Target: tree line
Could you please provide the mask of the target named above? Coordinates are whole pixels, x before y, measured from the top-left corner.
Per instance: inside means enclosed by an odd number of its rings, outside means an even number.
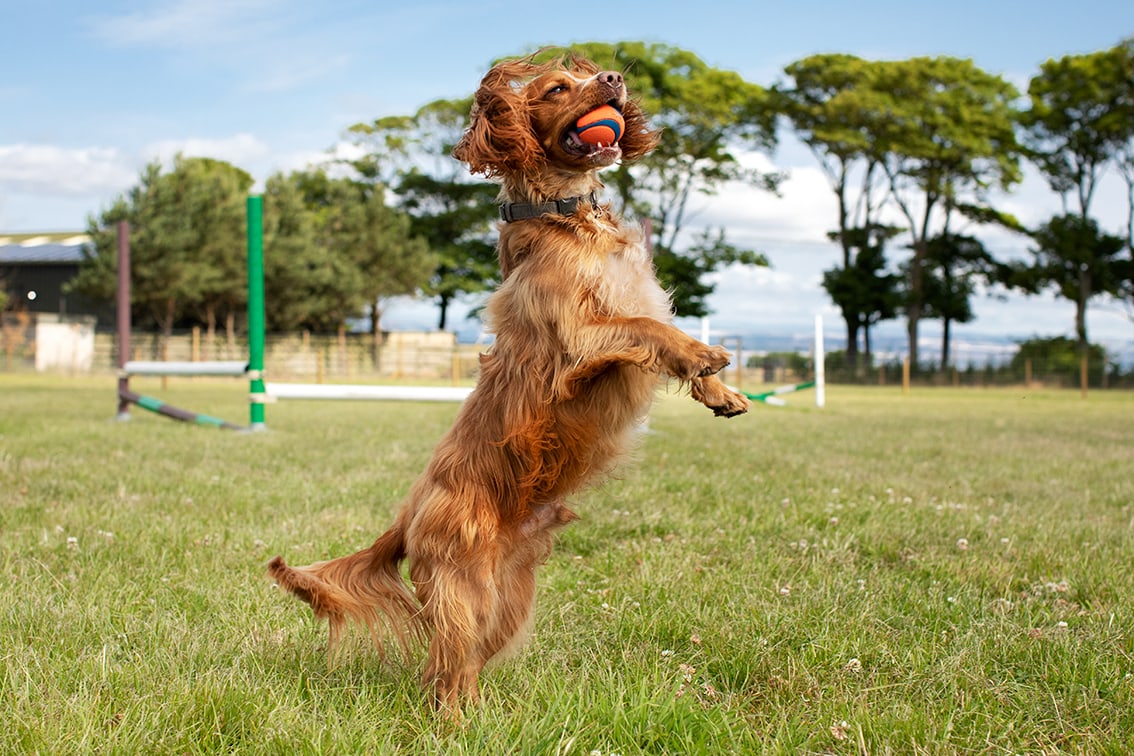
[[[968,60],[942,56],[878,62],[844,54],[813,55],[786,66],[782,80],[768,87],[744,80],[738,73],[711,67],[691,52],[667,45],[638,42],[582,44],[571,49],[626,74],[628,85],[663,130],[659,148],[636,166],[616,166],[604,175],[613,202],[625,214],[648,220],[655,265],[681,316],[705,315],[713,285],[709,274],[731,264],[768,265],[765,254],[733,244],[726,229],[696,224],[697,198],[714,195],[739,181],[776,194],[785,174],[754,169],[747,155],[774,152],[782,131],[792,133],[812,151],[838,201],[829,236],[842,252],[822,283],[846,322],[848,366],[870,364],[870,328],[882,320],[906,317],[911,364],[919,365],[917,329],[924,318],[945,321],[941,365],[948,365],[950,324],[972,320],[971,298],[980,287],[1001,286],[1031,293],[1050,290],[1074,302],[1079,347],[1088,345],[1085,311],[1089,299],[1105,295],[1134,301],[1131,249],[1134,241],[1134,38],[1106,50],[1048,60],[1031,80],[1026,93]],[[346,134],[359,156],[302,171],[275,174],[265,181],[265,278],[268,328],[334,330],[365,316],[376,331],[385,299],[415,293],[435,300],[443,330],[453,301],[494,287],[499,275],[493,251],[496,187],[471,178],[448,154],[466,126],[472,97],[429,102],[415,113],[351,125]],[[242,169],[222,161],[178,156],[168,171],[156,162],[144,168],[137,185],[88,222],[91,241],[72,289],[109,300],[115,284],[115,224],[126,219],[132,228],[134,310],[166,332],[179,325],[196,324],[233,333],[244,309],[244,199],[254,182]],[[1021,180],[1023,161],[1035,166],[1062,201],[1062,213],[1031,229],[993,204]],[[1101,228],[1093,213],[1095,190],[1106,172],[1116,172],[1126,181],[1130,207],[1127,228],[1114,234]],[[994,224],[1027,238],[1032,260],[1001,260],[979,239],[978,230]]]
[[[911,365],[919,365],[917,330],[921,318],[941,319],[944,324],[940,366],[949,365],[950,324],[973,319],[970,301],[978,286],[1003,286],[1032,294],[1051,289],[1074,303],[1076,335],[1081,352],[1087,350],[1086,305],[1093,296],[1108,295],[1134,301],[1130,254],[1134,240],[1134,38],[1107,50],[1046,61],[1023,95],[1001,77],[980,70],[971,61],[944,57],[875,62],[840,54],[810,56],[785,68],[789,81],[779,88],[784,119],[817,158],[838,200],[837,228],[829,234],[842,248],[842,264],[824,273],[824,285],[847,323],[847,364],[858,366],[860,336],[870,363],[869,329],[875,322],[905,314]],[[1008,191],[1021,180],[1021,160],[1034,165],[1061,199],[1062,213],[1031,229],[993,205],[994,190]],[[1095,190],[1105,171],[1116,170],[1127,183],[1128,226],[1121,235],[1104,232],[1091,212]],[[1032,260],[999,261],[970,229],[993,223],[1028,238]],[[887,264],[884,245],[902,236],[912,253],[896,271]],[[896,216],[902,221],[895,225],[881,220]]]

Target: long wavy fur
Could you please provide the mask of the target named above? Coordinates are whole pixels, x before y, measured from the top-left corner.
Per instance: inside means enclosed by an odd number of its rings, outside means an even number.
[[[497,340],[482,358],[479,382],[403,503],[393,525],[366,550],[302,567],[289,567],[280,556],[270,561],[269,575],[328,621],[333,650],[352,621],[366,626],[380,648],[390,641],[410,651],[419,638],[429,644],[421,681],[454,717],[462,700],[476,700],[478,676],[485,664],[519,645],[526,636],[534,598],[536,569],[549,555],[556,531],[577,518],[565,501],[581,487],[610,472],[627,455],[635,429],[648,411],[660,378],[671,377],[689,386],[693,397],[721,416],[746,412],[748,401],[714,376],[729,360],[727,351],[700,343],[672,326],[670,300],[658,284],[641,230],[620,220],[608,206],[585,201],[569,216],[550,214],[501,226],[498,250],[504,279],[485,307],[486,320]],[[600,192],[599,170],[618,160],[631,161],[646,154],[658,140],[640,109],[627,95],[622,76],[575,57],[537,64],[531,59],[504,61],[488,71],[477,91],[469,127],[453,153],[472,170],[500,181],[502,202],[539,202]],[[619,106],[627,124],[619,146],[588,148],[569,137],[577,117],[604,103]],[[407,562],[412,591],[401,575]]]

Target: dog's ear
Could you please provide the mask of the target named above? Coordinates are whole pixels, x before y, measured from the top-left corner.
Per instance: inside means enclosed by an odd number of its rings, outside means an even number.
[[[658,144],[660,137],[660,131],[652,129],[644,112],[635,100],[628,100],[622,110],[625,127],[623,135],[619,141],[619,145],[622,151],[622,162],[627,163],[635,161],[652,151]]]
[[[521,171],[531,167],[543,159],[543,153],[532,130],[526,99],[523,94],[522,81],[531,76],[535,67],[528,60],[504,62],[496,65],[485,75],[476,93],[470,116],[470,125],[453,149],[453,157],[468,164],[470,172],[482,174],[488,178]]]

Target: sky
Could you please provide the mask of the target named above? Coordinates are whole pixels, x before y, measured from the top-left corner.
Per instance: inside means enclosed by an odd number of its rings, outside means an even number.
[[[175,153],[224,159],[248,171],[260,183],[274,172],[301,169],[326,159],[350,125],[388,115],[410,114],[434,99],[468,96],[492,60],[544,46],[589,41],[645,40],[691,50],[709,64],[767,86],[781,80],[784,65],[816,52],[846,52],[874,60],[941,55],[966,58],[1024,88],[1044,60],[1108,48],[1134,33],[1134,4],[1128,0],[884,2],[628,2],[599,6],[456,0],[393,3],[376,0],[177,0],[172,1],[0,0],[0,233],[77,230],[137,182],[142,166],[155,159],[170,161]],[[831,337],[841,334],[841,321],[819,284],[823,269],[835,266],[840,254],[825,236],[836,220],[834,196],[809,152],[789,137],[771,154],[746,156],[757,165],[790,173],[780,197],[740,186],[696,200],[692,223],[725,228],[731,241],[763,251],[772,263],[768,269],[728,269],[718,277],[711,322],[715,334],[789,335],[805,343],[818,313]],[[1074,308],[1065,299],[977,296],[975,322],[953,328],[958,356],[983,362],[992,342],[1072,334]],[[1091,339],[1134,361],[1134,317],[1120,303],[1097,301],[1088,312]],[[1060,211],[1059,200],[1033,171],[1002,206],[1026,222],[1039,222]],[[1095,214],[1112,234],[1125,231],[1126,185],[1112,175],[1101,187]],[[386,328],[431,327],[437,315],[430,302],[395,301],[383,319]],[[981,236],[1002,257],[1026,255],[1026,243],[1001,233]],[[874,343],[883,349],[903,349],[903,324],[894,322],[879,327]],[[937,349],[940,327],[923,321],[923,351]],[[457,322],[475,335],[475,322]]]

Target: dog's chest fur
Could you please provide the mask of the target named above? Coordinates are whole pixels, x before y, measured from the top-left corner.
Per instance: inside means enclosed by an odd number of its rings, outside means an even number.
[[[585,324],[578,320],[645,317],[668,323],[672,321],[672,306],[668,295],[659,285],[643,234],[639,227],[625,225],[607,212],[510,224],[502,229],[499,251],[505,280],[486,308],[487,326],[500,336],[503,323],[529,320],[532,327],[543,321],[555,330],[572,329]]]
[[[668,296],[658,283],[651,258],[640,230],[611,227],[608,231],[610,237],[607,248],[597,256],[591,283],[600,314],[624,317],[647,317],[667,322],[672,318],[671,302]]]

